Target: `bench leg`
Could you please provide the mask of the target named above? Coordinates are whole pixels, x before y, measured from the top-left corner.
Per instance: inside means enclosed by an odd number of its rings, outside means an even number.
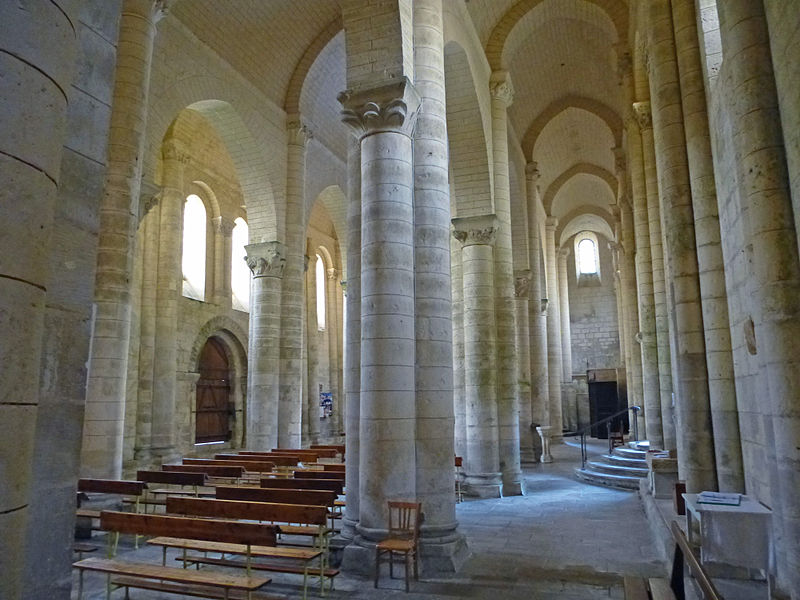
[[[82,600],[83,594],[83,585],[84,569],[79,569],[78,595],[78,600]]]

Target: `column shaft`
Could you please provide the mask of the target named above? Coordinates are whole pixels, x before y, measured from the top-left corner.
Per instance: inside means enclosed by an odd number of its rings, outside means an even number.
[[[464,348],[466,407],[466,438],[465,482],[468,493],[481,497],[499,497],[501,493],[501,475],[499,471],[497,388],[494,294],[494,264],[493,247],[497,229],[496,220],[493,215],[481,217],[454,218],[455,236],[462,244],[462,261],[464,294]]]
[[[121,476],[123,441],[123,424],[130,331],[131,291],[130,283],[133,270],[133,251],[139,211],[138,207],[147,113],[147,104],[153,48],[158,14],[153,0],[125,0],[120,21],[114,89],[109,136],[106,177],[100,211],[96,280],[94,293],[96,312],[91,353],[89,360],[82,453],[82,474],[88,477],[117,478]]]
[[[280,362],[278,446],[283,447],[300,447],[302,439],[302,420],[301,416],[303,404],[302,369],[302,357],[304,332],[303,321],[303,287],[305,238],[304,193],[306,143],[312,137],[307,127],[301,123],[297,116],[290,116],[287,125],[287,141],[286,234],[286,264],[282,278],[281,309]],[[313,387],[313,382],[309,381],[309,387]],[[319,425],[318,416],[315,422]]]
[[[669,282],[668,305],[671,312],[673,355],[673,372],[678,378],[672,385],[676,393],[678,458],[680,475],[686,480],[688,492],[717,489],[709,398],[704,335],[694,225],[678,75],[669,0],[653,0],[648,7],[650,37],[649,44],[651,71],[650,85],[652,104],[654,138],[661,205],[666,273]]]
[[[513,97],[513,87],[507,72],[497,72],[492,75],[490,84],[492,124],[492,146],[494,185],[494,203],[498,224],[497,241],[494,249],[495,271],[495,316],[497,348],[498,389],[497,394],[500,464],[503,481],[503,495],[517,495],[523,493],[519,451],[519,407],[515,343],[516,329],[515,325],[514,286],[508,153],[508,109]]]
[[[800,598],[800,501],[796,492],[800,487],[800,352],[800,263],[784,145],[764,8],[761,2],[730,0],[718,4],[723,54],[730,70],[726,73],[734,99],[726,104],[733,113],[732,150],[739,159],[736,164],[737,191],[750,228],[747,242],[752,246],[752,283],[750,290],[754,312],[755,350],[761,373],[760,382],[768,395],[768,401],[761,401],[764,416],[771,421],[774,444],[774,470],[771,474],[773,518],[779,586],[789,591],[793,600]]]
[[[460,243],[454,237],[451,242],[452,293],[453,309],[453,358],[454,386],[455,454],[463,458],[466,452],[466,409],[464,341],[464,294],[462,268],[462,255]]]
[[[415,82],[422,104],[414,135],[414,234],[416,371],[416,497],[422,503],[425,519],[421,531],[422,554],[428,569],[453,570],[463,558],[465,547],[462,535],[457,534],[453,483],[454,461],[453,342],[450,255],[450,190],[448,178],[448,147],[446,110],[442,0],[417,0],[414,4],[414,62]]]
[[[577,430],[578,418],[576,399],[574,391],[571,387],[572,381],[571,331],[569,311],[569,303],[567,262],[570,253],[568,249],[561,249],[558,254],[559,311],[560,315],[562,368],[562,402],[566,412],[564,419],[567,428],[572,431]]]
[[[232,255],[232,234],[234,223],[230,219],[220,216],[213,219],[214,245],[214,301],[223,308],[231,308],[232,302],[231,279]]]
[[[529,270],[515,272],[516,331],[516,338],[519,391],[520,406],[519,415],[520,450],[520,461],[524,463],[535,463],[534,449],[530,426],[532,421],[531,390],[530,384],[531,378],[529,315],[529,293],[531,285],[531,276]]]
[[[29,597],[23,587],[26,524],[31,509],[37,414],[40,397],[45,305],[50,267],[49,259],[50,235],[58,189],[62,151],[66,136],[68,95],[76,60],[76,22],[70,2],[24,4],[7,2],[0,4],[0,73],[0,95],[3,99],[3,116],[0,127],[0,202],[8,216],[0,224],[0,362],[4,367],[0,384],[0,472],[4,473],[0,497],[0,555],[3,567],[0,576],[0,597],[14,600]]]
[[[329,268],[326,273],[327,277],[326,298],[327,313],[326,318],[326,326],[328,343],[329,363],[328,375],[329,379],[329,390],[333,397],[332,413],[327,425],[329,436],[338,434],[340,430],[335,425],[339,413],[338,406],[340,391],[339,383],[340,365],[340,352],[341,346],[339,334],[339,326],[342,312],[337,309],[339,294],[339,271],[334,268]]]
[[[548,300],[547,315],[548,365],[549,400],[549,421],[547,425],[551,426],[550,435],[551,439],[557,440],[561,437],[563,430],[562,403],[561,396],[562,372],[562,354],[560,304],[558,292],[558,285],[555,234],[557,219],[549,216],[546,222],[545,237],[547,296]]]
[[[246,446],[252,450],[270,450],[278,445],[279,341],[281,322],[281,282],[285,261],[285,249],[282,243],[274,241],[250,244],[245,247],[247,264],[253,275],[251,282],[250,321],[248,351],[248,384],[246,414]]]
[[[316,270],[316,255],[310,239],[307,246],[308,266],[305,274],[306,282],[306,320],[307,375],[306,398],[302,404],[305,408],[303,418],[308,425],[304,429],[307,435],[307,444],[314,444],[319,443],[320,426],[319,393],[320,369],[319,362],[322,333],[318,330]],[[279,441],[281,436],[279,431]]]

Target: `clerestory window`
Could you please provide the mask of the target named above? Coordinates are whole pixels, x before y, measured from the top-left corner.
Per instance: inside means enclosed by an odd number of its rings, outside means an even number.
[[[318,330],[323,331],[326,327],[326,321],[325,317],[326,309],[325,270],[325,264],[321,256],[317,253],[315,271],[316,279],[316,298],[317,320]]]
[[[586,284],[594,282],[599,283],[600,277],[599,247],[597,238],[595,234],[591,232],[582,232],[575,236],[574,252],[577,280],[579,284]]]
[[[201,301],[205,299],[206,242],[206,231],[207,223],[206,210],[203,202],[199,196],[192,194],[187,197],[184,207],[183,228],[182,263],[183,280],[182,289],[183,296]]]

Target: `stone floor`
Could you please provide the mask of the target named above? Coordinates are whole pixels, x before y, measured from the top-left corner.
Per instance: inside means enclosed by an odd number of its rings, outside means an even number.
[[[604,598],[623,599],[621,577],[625,575],[666,576],[667,564],[657,553],[638,497],[635,493],[588,485],[577,480],[573,473],[580,460],[580,451],[574,447],[560,444],[553,447],[554,463],[524,467],[527,496],[497,499],[469,500],[457,505],[457,515],[472,554],[460,572],[449,577],[425,578],[412,584],[411,594],[404,594],[402,578],[390,580],[387,572],[381,577],[379,589],[374,590],[372,582],[343,574],[337,577],[335,590],[326,597],[335,600],[397,598],[439,600],[462,598],[500,600],[591,600]],[[274,581],[264,589],[278,597],[297,598],[302,596],[297,577],[270,574]],[[85,599],[98,600],[104,597],[104,576],[87,573]],[[160,551],[152,547],[136,551],[128,550],[121,553],[134,555],[136,560],[159,562]],[[163,597],[151,592],[132,590],[130,598],[143,600]],[[120,590],[113,595],[122,599],[124,593]]]

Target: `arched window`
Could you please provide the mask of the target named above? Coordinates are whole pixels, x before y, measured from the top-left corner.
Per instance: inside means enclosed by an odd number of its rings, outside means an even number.
[[[574,246],[574,251],[577,280],[579,284],[596,283],[600,283],[600,273],[599,246],[597,237],[593,232],[585,231],[575,235]]]
[[[246,255],[245,247],[248,243],[249,235],[248,225],[241,217],[234,220],[234,227],[232,233],[232,250],[231,279],[232,305],[234,309],[249,312],[250,277],[250,271],[245,261]]]
[[[182,289],[183,296],[202,301],[205,297],[206,242],[206,229],[207,223],[205,207],[202,200],[196,195],[192,194],[187,197],[184,208],[182,259],[183,284]]]
[[[317,318],[318,330],[324,330],[326,326],[325,314],[326,310],[325,270],[325,265],[323,260],[318,253],[316,256],[316,298]]]

